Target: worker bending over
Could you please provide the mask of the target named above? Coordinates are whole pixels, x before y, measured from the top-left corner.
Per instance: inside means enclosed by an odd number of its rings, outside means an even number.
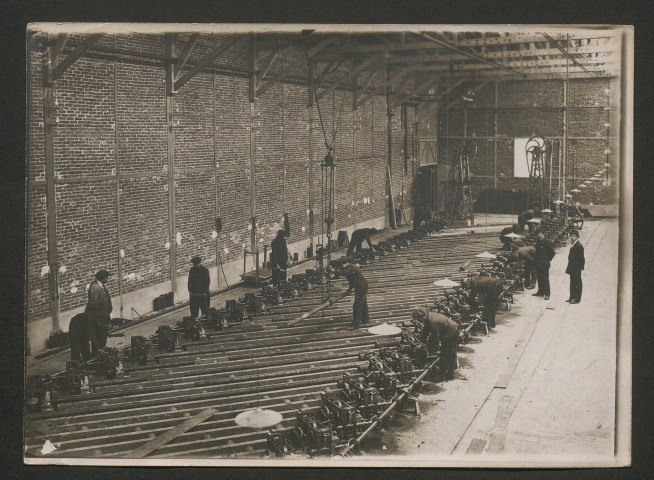
[[[350,295],[354,289],[355,297],[353,307],[353,328],[359,328],[360,325],[366,325],[370,323],[367,299],[368,283],[357,265],[348,263],[344,267],[343,271],[345,276],[348,281],[349,286],[345,294]]]
[[[515,234],[520,234],[521,230],[519,224],[513,224],[512,226],[506,227],[501,231],[499,238],[503,245],[502,249],[509,251],[511,250],[512,241],[512,237],[505,236],[512,233]]]
[[[503,284],[501,280],[491,276],[485,275],[480,275],[470,278],[462,279],[462,287],[470,289],[470,299],[474,301],[479,294],[483,299],[483,313],[482,320],[491,328],[495,328],[496,324],[495,316],[500,296],[503,291]]]
[[[531,289],[535,288],[536,272],[534,264],[536,249],[534,246],[524,246],[516,249],[516,255],[518,260],[524,263],[523,277],[524,281],[524,287],[527,289]]]
[[[530,220],[540,215],[540,208],[534,205],[533,207],[520,213],[518,217],[518,223],[520,227],[521,231],[524,231],[525,226],[529,223],[529,231],[533,228],[531,223],[527,222]]]
[[[377,229],[373,228],[362,228],[354,231],[352,234],[348,249],[346,255],[349,257],[356,247],[356,252],[360,252],[362,248],[363,241],[366,241],[370,249],[373,250],[373,245],[371,241],[370,237],[376,233],[377,233]]]
[[[439,362],[441,377],[446,380],[450,380],[454,378],[454,372],[456,368],[457,360],[457,352],[459,340],[458,324],[442,314],[435,312],[429,312],[423,307],[418,307],[412,313],[413,318],[423,323],[421,334],[421,339],[427,346],[428,351],[432,353],[436,352],[440,342],[440,357]]]

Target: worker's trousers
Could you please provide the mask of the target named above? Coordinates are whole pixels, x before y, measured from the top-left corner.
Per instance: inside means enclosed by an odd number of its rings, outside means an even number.
[[[355,296],[353,308],[353,326],[356,328],[363,324],[363,325],[368,324],[370,320],[369,315],[367,300],[367,288],[365,292],[355,291]]]

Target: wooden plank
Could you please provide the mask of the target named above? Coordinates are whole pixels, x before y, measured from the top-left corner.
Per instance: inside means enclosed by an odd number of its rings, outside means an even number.
[[[482,439],[474,438],[470,443],[469,447],[468,448],[465,453],[468,454],[480,454],[484,451],[483,450],[486,445],[487,441]]]
[[[174,83],[174,90],[177,91],[203,69],[243,37],[242,35],[234,35],[226,40],[216,47],[205,57],[200,61],[183,76]]]
[[[190,418],[179,425],[132,451],[124,456],[126,458],[142,458],[194,427],[213,416],[214,412],[213,408],[209,408]]]
[[[504,445],[508,428],[509,421],[514,408],[514,397],[509,395],[504,395],[500,400],[500,402],[488,446],[487,453],[491,453],[495,454],[502,453],[504,449]]]
[[[173,71],[173,75],[176,80],[182,69],[186,63],[190,55],[192,50],[196,44],[198,40],[200,35],[198,33],[194,33],[189,39],[184,48],[183,52],[180,56],[175,65]]]
[[[537,325],[546,308],[542,308],[539,314],[534,318],[528,320],[522,332],[520,337],[513,350],[509,358],[509,362],[500,375],[495,385],[496,388],[506,389],[530,339]]]

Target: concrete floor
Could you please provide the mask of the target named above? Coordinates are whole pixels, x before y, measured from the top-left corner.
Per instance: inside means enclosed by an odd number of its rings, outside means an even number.
[[[374,439],[372,448],[360,461],[383,459],[394,465],[398,454],[406,466],[406,459],[416,460],[415,465],[431,465],[435,460],[438,464],[495,465],[552,466],[556,463],[607,464],[613,460],[615,423],[617,258],[618,226],[616,220],[588,220],[580,234],[585,248],[586,268],[582,275],[584,286],[582,303],[573,306],[564,301],[569,297],[569,278],[566,273],[568,246],[558,248],[550,272],[552,294],[549,301],[531,295],[535,290],[517,294],[511,310],[498,315],[498,327],[487,337],[481,333],[459,349],[460,367],[455,380],[438,384],[428,382],[419,398],[422,412],[418,418],[402,414],[395,417],[391,428]]]

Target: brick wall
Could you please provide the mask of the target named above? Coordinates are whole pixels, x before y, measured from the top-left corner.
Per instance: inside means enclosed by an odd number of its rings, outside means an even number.
[[[616,203],[615,167],[619,155],[615,138],[607,138],[607,131],[614,137],[618,127],[617,118],[609,116],[610,111],[606,109],[607,95],[616,96],[617,88],[606,79],[576,79],[568,81],[567,92],[564,92],[564,82],[560,80],[499,82],[497,89],[497,139],[494,130],[495,86],[489,85],[477,91],[474,104],[467,108],[467,135],[478,144],[478,157],[471,162],[471,174],[497,176],[497,187],[501,189],[528,190],[528,179],[514,178],[514,139],[535,136],[545,136],[553,141],[552,161],[555,166],[559,163],[559,147],[563,144],[564,126],[564,96],[567,96],[567,157],[568,161],[567,178],[568,191],[587,180],[604,167],[607,160],[606,148],[609,148],[608,160],[611,180],[608,184],[598,181],[574,196],[574,200],[580,203],[611,204]],[[452,108],[439,110],[439,162],[450,162],[455,155],[455,147],[461,143],[464,127],[463,108],[458,105]],[[494,143],[497,142],[497,159],[495,160]],[[480,186],[487,181],[479,178]],[[493,171],[494,160],[498,170]]]
[[[55,117],[59,118],[54,131],[58,262],[67,268],[59,276],[62,313],[85,305],[86,285],[100,267],[114,272],[109,285],[110,292],[117,296],[119,281],[123,293],[135,292],[170,280],[170,251],[165,246],[169,239],[169,192],[165,81],[164,69],[159,62],[124,60],[110,61],[93,57],[79,59],[55,84]],[[208,266],[215,265],[216,241],[211,237],[217,216],[223,220],[218,242],[223,263],[242,260],[242,248],[250,246],[250,109],[247,78],[240,73],[202,72],[182,87],[173,100],[173,122],[175,215],[177,275],[186,275],[191,255],[201,255]],[[321,232],[320,164],[326,152],[318,111],[314,105],[314,128],[311,140],[308,131],[308,90],[301,80],[308,70],[302,63],[288,80],[274,86],[257,100],[254,119],[258,237],[266,245],[283,225],[282,213],[289,213],[293,242],[309,236],[309,141],[313,141],[314,161],[315,235]],[[353,116],[351,91],[338,90],[321,100],[322,118],[329,141],[335,124],[338,128],[335,144],[337,157],[335,231],[385,216],[386,206],[387,120],[385,95],[377,95]],[[49,316],[48,276],[40,274],[47,261],[44,143],[42,105],[41,55],[33,54],[30,64],[29,132],[28,319],[32,321]],[[99,46],[163,56],[166,44],[159,35],[136,35],[105,36]],[[410,202],[410,191],[403,170],[403,128],[398,107],[392,121],[394,195],[405,189],[405,208]],[[215,61],[216,67],[232,70],[247,69],[248,38],[244,38]],[[268,73],[265,82],[296,58],[304,58],[304,51],[288,47]],[[224,37],[202,35],[192,63],[208,52]],[[83,39],[74,37],[68,45],[75,45]],[[343,65],[339,76],[350,67]],[[121,279],[117,274],[120,261]]]

